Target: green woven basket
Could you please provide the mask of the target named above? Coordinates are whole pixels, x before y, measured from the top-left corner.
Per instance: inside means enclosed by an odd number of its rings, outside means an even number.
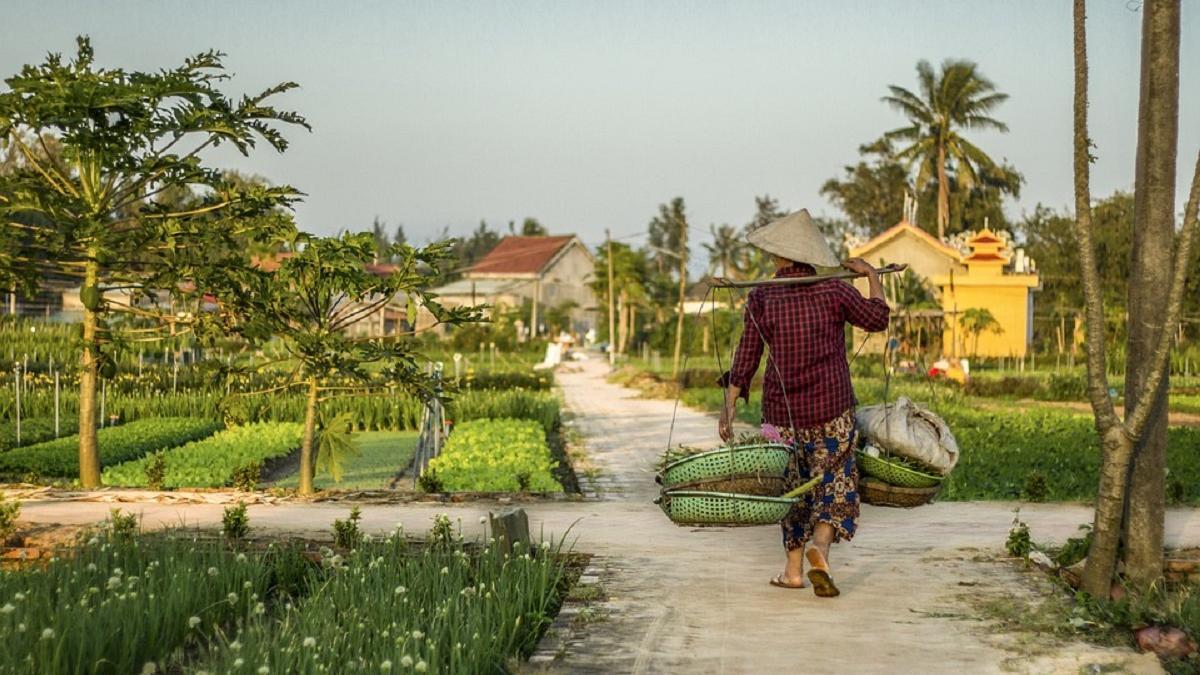
[[[724,447],[688,456],[670,463],[662,469],[660,483],[668,488],[682,484],[722,478],[736,475],[759,474],[770,476],[783,476],[791,456],[791,449],[782,442]]]
[[[798,500],[780,497],[769,497],[716,492],[680,490],[664,492],[656,501],[668,517],[677,524],[684,525],[759,526],[779,523]]]
[[[912,488],[925,488],[937,486],[943,481],[943,477],[936,476],[918,471],[890,461],[884,458],[872,456],[857,450],[856,455],[859,468],[863,474],[874,477],[890,485]]]
[[[679,525],[692,526],[702,525],[713,526],[753,526],[777,524],[784,518],[793,505],[800,501],[801,496],[817,485],[821,479],[819,475],[779,497],[750,495],[746,494],[683,489],[665,490],[654,501],[672,521]]]

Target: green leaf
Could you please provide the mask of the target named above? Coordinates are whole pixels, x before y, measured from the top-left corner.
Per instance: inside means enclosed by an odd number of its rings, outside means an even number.
[[[357,434],[353,429],[353,413],[345,412],[334,417],[325,427],[320,434],[317,461],[318,470],[328,473],[334,481],[340,483],[343,475],[343,462],[349,458],[361,456],[361,451],[356,442]]]

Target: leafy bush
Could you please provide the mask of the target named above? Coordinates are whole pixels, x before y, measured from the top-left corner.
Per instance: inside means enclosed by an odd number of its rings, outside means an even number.
[[[234,541],[244,539],[248,533],[249,529],[249,521],[247,513],[247,507],[245,503],[241,502],[234,506],[227,507],[223,510],[222,521],[222,533],[228,539]]]
[[[163,453],[165,472],[162,485],[167,488],[192,487],[221,487],[230,485],[238,468],[287,455],[299,447],[303,430],[302,424],[265,422],[228,429],[203,440],[190,443]],[[103,480],[106,484],[141,487],[146,486],[146,467],[149,457],[105,469]]]
[[[149,456],[144,465],[147,487],[153,490],[161,490],[163,487],[163,482],[165,478],[166,468],[165,456],[162,451],[158,451]]]
[[[2,492],[0,495],[0,546],[3,546],[5,541],[15,532],[15,523],[20,514],[21,506],[19,501],[7,500]]]
[[[361,509],[357,505],[351,509],[347,520],[335,519],[333,526],[336,546],[345,549],[355,549],[363,542],[363,534],[359,525],[361,518]]]
[[[441,454],[430,461],[427,471],[446,491],[509,491],[559,492],[563,489],[552,476],[555,463],[548,447],[544,430],[538,423],[530,420],[495,419],[466,422],[456,425]]]
[[[25,446],[56,439],[53,418],[23,418],[21,422],[21,441],[18,445],[16,438],[16,423],[11,421],[0,423],[0,453],[16,447]],[[60,436],[68,436],[77,433],[77,417],[73,416],[69,419],[60,419]]]
[[[252,462],[239,466],[234,469],[230,481],[235,490],[246,492],[250,492],[257,489],[262,479],[263,462]]]
[[[192,418],[159,418],[135,421],[125,425],[100,429],[97,436],[101,465],[113,465],[139,458],[149,453],[210,436],[221,427],[214,421]],[[19,476],[28,473],[49,477],[68,477],[78,474],[79,436],[70,436],[51,441],[19,448],[0,454],[0,475]],[[145,484],[145,474],[141,472],[139,484]]]

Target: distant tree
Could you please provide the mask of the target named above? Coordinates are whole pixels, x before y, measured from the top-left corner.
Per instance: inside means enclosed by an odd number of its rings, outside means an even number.
[[[998,335],[1003,333],[1003,328],[991,312],[985,308],[969,308],[963,312],[959,319],[959,324],[963,331],[972,338],[972,356],[978,356],[978,342],[981,334],[988,332]]]
[[[768,194],[755,197],[755,212],[752,218],[743,228],[744,235],[753,231],[785,216],[788,212],[780,207],[779,202]],[[762,278],[771,276],[774,272],[774,263],[769,255],[755,247],[747,245],[745,252],[745,259],[742,271],[743,276],[747,278]]]
[[[703,243],[703,247],[707,252],[709,257],[708,274],[719,274],[724,277],[741,278],[745,270],[747,246],[738,229],[731,225],[723,224],[719,226],[710,225],[711,243]]]
[[[644,252],[632,249],[628,244],[615,241],[612,245],[614,277],[614,295],[616,336],[607,336],[619,355],[624,353],[632,336],[636,331],[638,309],[646,307],[651,300],[649,271],[652,266]],[[596,296],[604,300],[601,304],[601,312],[603,319],[600,324],[606,332],[608,325],[608,246],[604,245],[597,248],[593,279],[590,285]]]
[[[520,231],[521,236],[544,236],[548,235],[548,231],[536,218],[526,217],[523,222]]]
[[[958,189],[969,190],[978,183],[980,170],[995,166],[994,160],[960,134],[960,130],[986,130],[1007,131],[1007,126],[989,114],[1009,97],[995,90],[995,86],[979,72],[975,63],[963,60],[946,60],[937,73],[927,61],[920,61],[917,66],[919,95],[905,88],[893,85],[889,86],[891,94],[882,99],[908,117],[910,125],[887,132],[883,137],[889,141],[899,141],[909,144],[897,152],[898,158],[916,165],[918,169],[915,185],[918,190],[923,190],[930,180],[935,180],[938,189],[937,204],[937,235],[944,238],[950,219],[951,174],[956,178]]]
[[[660,272],[671,274],[671,270],[679,269],[679,256],[685,256],[689,253],[686,241],[687,220],[685,203],[682,197],[676,197],[668,203],[659,205],[658,214],[651,219],[648,230],[648,243],[651,248],[651,257]]]
[[[900,222],[903,216],[904,195],[912,191],[908,176],[908,168],[895,154],[890,143],[882,139],[859,147],[860,161],[855,165],[845,167],[843,179],[831,178],[822,185],[820,192],[845,214],[851,224],[872,237]]]
[[[376,253],[376,261],[382,263],[391,262],[387,257],[392,249],[392,242],[387,230],[386,223],[381,220],[378,216],[375,216],[372,226],[372,232]]]
[[[115,334],[103,318],[111,312],[131,313],[160,325],[178,323],[178,315],[158,302],[167,296],[193,307],[210,280],[248,263],[247,241],[273,241],[293,230],[287,211],[300,194],[292,188],[249,185],[203,163],[204,152],[226,142],[245,155],[260,141],[281,152],[288,146],[277,124],[308,126],[302,116],[270,107],[267,99],[296,87],[294,83],[277,84],[256,95],[231,100],[216,87],[227,77],[218,52],[205,52],[187,59],[180,67],[147,72],[97,68],[89,39],[80,37],[74,61],[51,53],[41,65],[28,65],[6,81],[10,90],[0,94],[0,137],[19,150],[25,166],[0,176],[0,229],[23,242],[15,264],[40,274],[51,272],[80,280],[84,307],[79,394],[80,483],[87,489],[99,486],[101,469],[96,441],[97,377],[115,374],[115,361],[110,358]],[[108,300],[105,291],[120,288],[132,294],[129,306]],[[41,141],[51,136],[60,140],[61,156],[46,152]],[[143,333],[138,339],[153,339],[157,334]]]
[[[397,224],[392,240],[392,244],[395,246],[401,246],[407,244],[408,242],[404,228],[402,224]]]

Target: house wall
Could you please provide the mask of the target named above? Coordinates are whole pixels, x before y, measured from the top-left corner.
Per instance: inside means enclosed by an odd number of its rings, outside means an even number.
[[[585,330],[594,326],[598,301],[590,286],[594,272],[594,261],[581,244],[575,244],[546,270],[541,286],[541,302],[546,308],[558,306],[568,301],[574,301],[577,306],[571,313],[571,317],[577,328]]]
[[[946,313],[943,335],[944,352],[957,356],[1018,357],[1026,355],[1029,332],[1029,308],[1032,302],[1030,288],[1024,285],[1004,285],[994,284],[966,285],[956,281],[953,291],[947,286],[943,287],[943,308]],[[987,308],[1004,330],[998,335],[986,331],[980,335],[976,354],[973,338],[964,332],[959,324],[959,318],[968,308]]]
[[[952,270],[956,277],[966,273],[966,267],[953,259],[946,253],[938,250],[929,243],[908,232],[904,231],[890,240],[865,253],[851,251],[852,255],[863,258],[873,265],[878,267],[889,263],[906,263],[915,274],[928,280],[935,276],[949,275]],[[854,284],[865,294],[869,288],[866,279],[857,279]],[[940,293],[939,289],[933,287],[934,294]]]

